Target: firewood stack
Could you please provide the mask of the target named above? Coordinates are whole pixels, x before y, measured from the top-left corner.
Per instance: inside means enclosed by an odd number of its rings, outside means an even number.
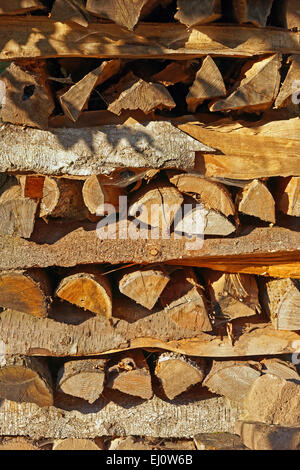
[[[0,383],[0,449],[113,450],[300,449],[300,117],[300,0],[207,0],[203,1],[179,0],[1,0],[0,5]]]

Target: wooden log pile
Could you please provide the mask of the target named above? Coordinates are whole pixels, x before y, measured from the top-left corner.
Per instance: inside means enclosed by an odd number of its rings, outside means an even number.
[[[298,0],[204,0],[110,0],[2,0],[0,10],[0,450],[225,450],[300,449],[300,113],[300,7]]]

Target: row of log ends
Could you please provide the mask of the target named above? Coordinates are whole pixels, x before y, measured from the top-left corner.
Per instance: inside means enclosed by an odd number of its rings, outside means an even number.
[[[193,268],[167,265],[160,265],[152,267],[134,267],[116,270],[110,279],[102,267],[94,265],[81,265],[67,270],[67,275],[63,275],[54,290],[51,278],[44,269],[33,268],[23,271],[3,271],[0,276],[0,305],[5,308],[26,313],[42,318],[48,316],[54,296],[97,316],[108,318],[119,317],[129,322],[133,321],[134,315],[131,316],[129,307],[114,307],[117,298],[121,301],[120,293],[131,299],[150,312],[160,307],[171,317],[184,326],[197,317],[197,331],[211,331],[212,324],[226,323],[241,317],[250,317],[263,312],[268,314],[275,329],[296,331],[300,329],[299,317],[300,297],[299,281],[295,279],[256,278],[252,275],[244,274],[232,274],[204,269],[199,271],[202,278],[200,282]],[[116,298],[115,286],[118,286],[119,292]]]
[[[135,218],[138,223],[137,227],[147,227],[158,230],[159,235],[173,227],[175,232],[191,235],[216,235],[227,236],[235,232],[240,223],[238,215],[255,217],[266,223],[275,224],[276,218],[283,214],[295,217],[300,217],[300,177],[281,178],[277,180],[276,195],[272,194],[265,182],[260,180],[252,180],[237,192],[234,203],[229,187],[219,182],[204,178],[196,173],[184,173],[169,171],[169,182],[157,176],[149,183],[144,183],[140,188],[128,193],[129,201],[128,216]],[[0,189],[0,214],[2,222],[0,230],[1,234],[30,238],[34,230],[36,218],[41,218],[45,220],[49,218],[78,220],[98,221],[113,207],[118,214],[121,209],[120,202],[127,191],[109,178],[93,175],[84,180],[30,175],[32,176],[9,177]]]

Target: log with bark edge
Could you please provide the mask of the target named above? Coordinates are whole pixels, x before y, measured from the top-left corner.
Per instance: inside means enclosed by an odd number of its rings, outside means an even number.
[[[72,121],[76,121],[83,110],[87,107],[90,96],[95,87],[96,87],[103,83],[119,71],[121,64],[120,60],[112,60],[108,61],[105,61],[98,67],[87,74],[82,79],[72,86],[64,93],[59,98],[63,111]]]
[[[273,2],[273,0],[233,0],[233,10],[236,18],[239,23],[251,23],[259,27],[265,27],[267,22],[268,17],[270,14]]]
[[[199,70],[196,75],[195,79],[192,85],[189,89],[189,93],[186,97],[186,101],[189,111],[195,112],[198,106],[203,103],[206,99],[219,98],[226,96],[226,88],[224,83],[223,78],[218,68],[213,59],[208,55],[203,61],[201,66]]]
[[[300,427],[288,427],[265,424],[266,423],[257,422],[237,421],[235,425],[235,433],[241,436],[242,441],[246,447],[252,450],[299,450],[300,446]]]
[[[174,268],[174,271],[170,273],[171,279],[165,288],[160,298],[162,306],[169,312],[169,316],[179,325],[186,328],[192,328],[193,323],[201,331],[211,331],[211,325],[207,310],[206,301],[203,288],[199,283],[192,268]]]
[[[300,217],[300,177],[293,177],[289,178],[286,178],[281,181],[279,192],[277,199],[277,208],[285,214],[296,217]]]
[[[70,438],[60,439],[54,440],[52,450],[59,451],[95,451],[104,450],[104,446],[101,442],[100,437],[94,440],[90,439]]]
[[[2,234],[26,238],[30,238],[34,229],[35,221],[35,216],[37,211],[38,203],[36,200],[22,196],[22,189],[21,187],[14,178],[8,178],[0,190],[0,218],[1,222],[0,231]]]
[[[258,287],[255,277],[247,274],[232,274],[215,271],[204,271],[202,274],[204,277],[208,286],[208,290],[212,311],[217,322],[228,321],[234,320],[235,318],[252,316],[261,312],[261,309],[258,296]]]
[[[25,271],[4,271],[0,272],[0,304],[2,307],[9,308],[22,312],[30,314],[37,317],[45,317],[48,315],[48,311],[51,299],[52,289],[50,279],[45,271],[37,268],[31,268]]]
[[[251,61],[245,64],[241,71],[241,81],[233,92],[225,99],[214,101],[209,107],[210,111],[216,112],[233,110],[247,112],[260,112],[270,108],[275,100],[279,89],[280,81],[280,75],[279,70],[281,66],[281,56],[275,53],[274,55]]]
[[[146,399],[150,399],[153,395],[151,380],[151,376],[148,365],[141,350],[127,351],[120,355],[115,360],[113,357],[111,364],[107,370],[107,381],[106,385],[111,389],[118,390],[124,393]]]
[[[135,110],[139,109],[147,115],[156,109],[173,109],[176,105],[172,97],[166,87],[158,83],[147,82],[137,77],[131,72],[130,72],[122,78],[117,84],[112,85],[101,94],[102,97],[108,105],[108,111],[118,115],[120,115],[123,109]]]
[[[25,70],[20,66],[12,63],[4,70],[0,76],[0,80],[4,83],[5,89],[5,104],[2,106],[0,114],[1,118],[4,122],[9,122],[14,124],[25,125],[46,129],[48,128],[48,119],[54,109],[54,103],[49,86],[47,82],[47,77],[46,66],[44,62],[40,62],[38,68],[38,74],[33,73]]]
[[[159,356],[156,364],[155,373],[161,383],[164,393],[169,400],[172,400],[179,395],[187,390],[194,385],[202,382],[205,376],[206,366],[205,360],[201,359],[190,359],[182,355],[165,352]]]
[[[289,29],[295,29],[299,31],[300,29],[300,11],[299,4],[298,0],[288,0],[284,3],[285,11],[286,27]]]
[[[213,365],[209,373],[205,378],[202,385],[205,386],[212,392],[226,397],[236,402],[242,402],[254,381],[261,375],[260,371],[261,367],[259,363],[254,361],[213,361]]]
[[[62,279],[56,289],[55,294],[58,297],[93,313],[108,318],[112,317],[112,295],[109,281],[100,267],[90,266],[78,266],[75,268],[70,269],[67,276]]]
[[[118,213],[119,207],[119,197],[126,194],[125,190],[123,188],[116,185],[112,185],[109,179],[95,175],[92,175],[87,178],[84,183],[82,190],[83,198],[84,202],[88,209],[91,214],[97,214],[100,210],[101,214],[99,215],[104,215],[101,211],[105,211],[105,205],[108,204],[113,206]]]
[[[270,317],[273,325],[275,329],[284,330],[300,330],[300,285],[298,280],[294,279],[262,279],[260,281],[261,287],[260,291],[261,297],[261,303],[263,308]]]
[[[151,81],[157,82],[163,84],[161,85],[168,86],[173,85],[177,83],[191,83],[193,80],[193,74],[191,65],[191,61],[173,61],[167,65],[163,70],[151,76]]]
[[[191,173],[187,173],[175,174],[173,177],[170,172],[169,180],[173,184],[183,193],[197,194],[197,200],[207,208],[212,209],[223,214],[227,217],[230,216],[234,216],[236,212],[234,204],[232,200],[230,192],[227,190],[226,186],[202,177],[199,175]]]
[[[105,0],[87,0],[86,9],[90,12],[101,17],[110,19],[119,25],[124,26],[130,30],[132,30],[138,21],[143,7],[147,2],[149,0],[137,0],[133,2],[130,0],[112,0],[108,2]]]
[[[170,278],[166,272],[158,267],[159,268],[146,268],[140,269],[132,268],[131,270],[123,271],[119,280],[118,284],[120,292],[132,299],[139,304],[151,310],[155,305],[168,282],[169,282]]]
[[[300,74],[300,55],[293,55],[288,58],[287,63],[289,64],[289,68],[286,76],[284,81],[281,86],[279,93],[276,99],[274,107],[279,108],[285,107],[292,104],[296,105],[299,104],[300,82],[299,78]]]
[[[275,213],[275,202],[273,197],[271,193],[263,182],[258,180],[254,180],[245,186],[238,196],[238,209],[241,213],[259,218],[264,221],[269,222],[274,224],[276,222]]]
[[[1,1],[0,10],[0,15],[14,15],[28,13],[31,11],[35,10],[44,9],[44,6],[41,1],[37,0],[3,0]]]
[[[76,23],[84,27],[88,26],[90,18],[88,13],[85,9],[84,5],[83,0],[55,0],[54,4],[51,11],[51,20],[56,21],[63,22],[67,22],[71,21]]]
[[[185,25],[189,27],[194,26],[200,24],[213,22],[221,17],[221,4],[220,0],[204,0],[200,2],[196,0],[177,0],[177,5],[178,11],[175,15],[175,18]]]
[[[183,197],[179,191],[170,184],[166,182],[158,181],[155,180],[143,186],[140,190],[135,192],[129,202],[130,206],[128,212],[129,216],[135,216],[136,220],[141,224],[145,224],[155,229],[160,233],[168,232],[176,214],[182,205]]]
[[[107,359],[81,359],[83,360],[69,361],[65,362],[58,372],[57,381],[57,389],[65,393],[66,394],[81,398],[92,404],[99,398],[103,391],[105,376],[105,367],[107,363]]]
[[[5,356],[5,364],[0,367],[0,398],[16,402],[23,402],[34,403],[42,407],[53,405],[52,383],[51,376],[44,359],[15,355],[13,356]]]

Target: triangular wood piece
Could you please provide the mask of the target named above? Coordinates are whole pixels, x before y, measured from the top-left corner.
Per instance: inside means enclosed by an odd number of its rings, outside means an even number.
[[[257,217],[264,221],[272,223],[276,223],[275,212],[275,202],[273,197],[266,185],[262,182],[258,180],[254,180],[247,185],[246,185],[238,197],[239,201],[238,209],[241,213],[252,216]]]
[[[284,189],[280,193],[278,200],[277,198],[278,205],[278,209],[285,214],[296,217],[300,217],[300,177],[293,177],[285,179],[285,185]]]
[[[290,67],[283,83],[281,86],[280,90],[275,102],[275,108],[281,108],[286,106],[292,103],[295,104],[299,104],[300,86],[300,55],[293,55],[289,57],[288,62],[290,65]]]
[[[76,23],[82,26],[87,27],[89,23],[89,17],[88,13],[85,9],[84,5],[83,0],[55,0],[54,4],[51,11],[51,20],[62,22],[67,22],[71,21]]]
[[[273,2],[273,0],[233,0],[233,5],[234,13],[236,18],[239,23],[251,23],[259,27],[265,27],[266,25],[268,16],[270,15]]]
[[[125,27],[130,30],[132,30],[138,21],[140,16],[141,11],[143,7],[147,2],[147,0],[134,0],[136,1],[128,0],[87,0],[86,9],[90,12],[98,16],[109,19],[120,25]]]
[[[175,18],[181,22],[189,27],[194,26],[198,24],[209,23],[215,21],[221,17],[221,0],[177,0],[177,4],[178,12],[175,14]]]

